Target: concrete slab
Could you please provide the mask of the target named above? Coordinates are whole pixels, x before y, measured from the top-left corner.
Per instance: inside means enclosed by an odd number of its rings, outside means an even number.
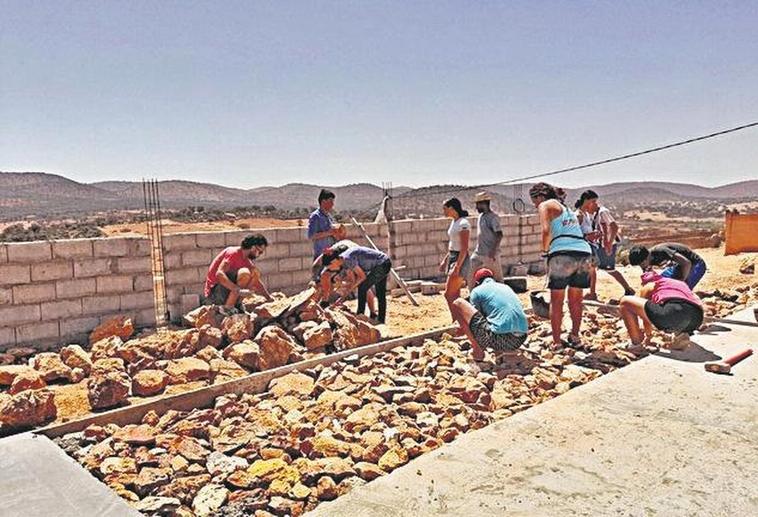
[[[447,515],[466,516],[501,515],[623,515],[627,516],[758,515],[758,358],[754,355],[733,369],[733,376],[720,376],[703,371],[703,362],[725,357],[748,346],[758,349],[758,329],[724,325],[709,333],[697,335],[688,351],[652,356],[517,415],[470,434],[332,502],[321,505],[310,515],[336,517]],[[737,319],[753,321],[752,309],[735,315]]]
[[[67,455],[47,437],[27,433],[0,440],[0,517],[124,517],[140,515]]]

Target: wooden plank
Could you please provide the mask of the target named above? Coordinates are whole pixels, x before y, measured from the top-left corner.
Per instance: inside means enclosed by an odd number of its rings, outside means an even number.
[[[355,355],[359,357],[371,355],[439,336],[444,333],[456,330],[457,326],[450,326],[339,352],[322,358],[312,359],[290,364],[277,368],[252,374],[244,377],[182,393],[130,406],[118,408],[95,414],[76,420],[39,429],[35,432],[52,438],[75,432],[81,431],[90,425],[104,425],[110,423],[121,425],[139,422],[145,414],[152,410],[160,414],[170,409],[186,411],[196,408],[210,407],[217,396],[232,393],[240,395],[246,393],[260,393],[266,390],[271,380],[293,372],[307,370],[319,365],[329,365]]]

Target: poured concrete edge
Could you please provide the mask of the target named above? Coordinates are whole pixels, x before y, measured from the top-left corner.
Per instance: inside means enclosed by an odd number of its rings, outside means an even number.
[[[0,440],[0,517],[127,517],[140,515],[105,485],[95,478],[47,437],[27,433]]]
[[[51,438],[75,432],[81,431],[90,425],[104,425],[110,423],[124,425],[139,422],[146,413],[153,411],[161,414],[170,409],[184,411],[211,406],[217,396],[228,394],[260,393],[266,390],[271,380],[295,371],[304,371],[320,365],[327,366],[351,356],[361,357],[371,355],[439,336],[456,328],[449,326],[343,351],[319,358],[311,359],[256,373],[221,383],[137,404],[90,415],[85,417],[60,424],[55,424],[33,431]]]
[[[683,351],[661,353],[644,358],[560,396],[458,439],[332,502],[322,504],[308,515],[336,517],[395,517],[437,515],[466,516],[502,515],[536,515],[713,516],[758,515],[758,357],[754,356],[735,366],[731,377],[704,372],[703,363],[722,359],[748,347],[758,348],[758,330],[743,326],[718,325],[692,339],[696,344]],[[733,315],[741,321],[752,321],[752,308]]]

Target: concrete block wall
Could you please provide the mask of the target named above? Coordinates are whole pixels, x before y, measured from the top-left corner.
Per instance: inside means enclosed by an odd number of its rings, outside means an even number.
[[[401,220],[392,222],[394,235],[393,264],[406,266],[402,271],[401,276],[406,279],[426,279],[441,276],[438,267],[448,248],[447,230],[450,224],[450,219],[444,218]],[[521,263],[531,265],[536,269],[541,262],[541,231],[537,214],[530,215],[504,215],[500,217],[504,236],[501,242],[501,263],[508,272],[508,266]],[[477,216],[470,216],[472,229],[469,249],[472,254],[477,242]]]
[[[154,325],[153,281],[151,271],[148,239],[141,238],[110,238],[106,239],[84,239],[0,244],[0,350],[19,345],[33,344],[42,347],[77,342],[85,342],[88,333],[103,320],[117,314],[131,314],[139,326]]]
[[[311,278],[312,254],[312,243],[307,239],[305,227],[285,228],[252,229],[228,232],[210,232],[169,235],[164,237],[164,256],[166,272],[166,287],[171,318],[176,319],[189,308],[187,302],[191,295],[201,295],[209,265],[215,256],[226,247],[239,245],[243,238],[252,233],[262,233],[269,242],[265,255],[256,262],[262,274],[262,279],[270,291],[281,291],[291,295],[306,287]],[[386,225],[370,223],[364,225],[366,232],[379,248],[386,251],[388,246]],[[346,225],[348,238],[362,245],[369,246],[360,230],[352,225]]]

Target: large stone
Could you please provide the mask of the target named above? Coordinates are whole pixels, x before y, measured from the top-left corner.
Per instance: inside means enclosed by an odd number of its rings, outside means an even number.
[[[31,362],[31,366],[38,371],[46,382],[50,382],[62,379],[69,379],[71,375],[71,368],[65,365],[59,354],[51,352],[45,352],[35,355]]]
[[[260,350],[260,359],[259,364],[260,370],[265,370],[282,366],[288,363],[290,355],[297,349],[297,344],[289,334],[279,327],[273,326],[268,326],[260,331],[255,340],[259,344]]]
[[[114,440],[123,442],[132,445],[143,445],[147,446],[155,443],[156,431],[152,426],[146,424],[132,425],[134,424],[125,426],[115,433],[113,435]]]
[[[117,336],[125,341],[133,335],[134,331],[134,326],[131,318],[127,316],[118,316],[109,319],[98,326],[90,333],[89,340],[90,344],[93,344],[103,339],[109,338],[113,336]]]
[[[394,446],[387,451],[379,460],[378,465],[384,472],[389,472],[400,466],[405,464],[410,460],[406,450],[399,446]]]
[[[488,393],[486,386],[476,379],[466,375],[460,375],[453,379],[448,386],[448,389],[459,399],[466,403],[473,403],[477,401],[482,393]]]
[[[123,360],[117,357],[112,357],[95,360],[92,366],[91,374],[113,372],[113,371],[126,373],[126,369]]]
[[[351,460],[339,457],[325,457],[313,460],[307,460],[299,459],[297,467],[301,473],[303,478],[306,483],[310,484],[317,479],[323,476],[328,476],[338,481],[348,477],[356,475],[356,471]]]
[[[75,344],[62,347],[60,351],[60,356],[65,365],[73,369],[74,368],[81,368],[86,374],[90,373],[92,366],[92,360],[89,353],[84,350],[81,346]]]
[[[122,372],[113,371],[105,373],[96,373],[88,379],[87,383],[88,397],[92,409],[101,409],[114,407],[119,405],[126,401],[129,394],[131,383],[129,376]]]
[[[0,367],[0,385],[5,386],[11,386],[16,376],[23,372],[33,370],[29,366],[23,365],[5,365]]]
[[[46,383],[40,372],[34,370],[28,369],[16,375],[8,391],[12,395],[31,389],[38,389],[46,387]]]
[[[307,331],[318,327],[320,325],[314,321],[303,321],[296,325],[291,329],[291,333],[298,339],[302,342],[304,339],[304,335]]]
[[[236,362],[223,359],[210,359],[210,369],[211,377],[214,382],[222,382],[246,376],[248,372],[237,364]]]
[[[196,329],[190,329],[186,330],[173,332],[168,335],[162,349],[164,358],[173,359],[187,357],[193,355],[202,348],[200,341],[200,332]]]
[[[275,458],[267,460],[258,460],[252,463],[247,469],[247,473],[265,483],[270,483],[277,480],[294,485],[300,481],[300,474],[297,469],[289,465],[282,458]]]
[[[313,378],[305,374],[295,372],[272,380],[269,385],[269,390],[275,397],[282,397],[288,395],[294,395],[303,398],[307,398],[313,393],[315,386],[315,382]]]
[[[181,501],[177,498],[173,497],[161,497],[149,496],[134,504],[135,509],[143,513],[153,515],[153,514],[164,515],[170,514],[178,510],[181,505]]]
[[[224,357],[251,370],[255,371],[259,369],[260,361],[260,349],[258,344],[248,340],[243,342],[231,345],[224,350]]]
[[[344,456],[348,455],[351,449],[349,444],[330,435],[323,433],[314,437],[310,442],[312,446],[311,455],[314,457],[321,457]]]
[[[148,397],[161,393],[166,387],[168,383],[168,376],[165,372],[158,370],[147,369],[137,372],[132,378],[132,393],[136,396]]]
[[[176,497],[186,504],[191,504],[194,498],[201,488],[209,484],[211,479],[207,473],[199,475],[180,477],[175,478],[168,484],[162,486],[157,490],[157,495],[161,496]]]
[[[229,495],[229,490],[222,485],[214,484],[210,484],[202,487],[194,498],[192,504],[193,511],[197,517],[205,517],[212,514],[223,506]]]
[[[137,466],[135,461],[133,458],[125,457],[108,457],[103,460],[99,469],[102,475],[119,474],[124,474],[137,473]]]
[[[372,463],[366,462],[359,462],[354,465],[354,469],[359,477],[367,481],[371,481],[386,474],[378,465]]]
[[[118,336],[109,336],[92,343],[90,354],[93,361],[95,361],[108,358],[117,357],[117,351],[123,344],[123,340]]]
[[[169,384],[181,384],[210,378],[210,367],[208,363],[199,359],[192,357],[185,357],[178,359],[169,361],[165,371],[169,379]]]
[[[243,458],[235,456],[229,456],[220,452],[214,451],[206,458],[206,468],[211,475],[215,477],[221,475],[228,475],[238,470],[245,470],[249,465],[247,460]]]
[[[50,390],[43,389],[41,390],[28,390],[6,398],[0,398],[0,424],[12,428],[24,428],[38,426],[56,417],[57,413],[56,407],[54,401],[54,395]]]
[[[203,325],[198,332],[198,337],[199,343],[201,348],[208,347],[219,348],[223,342],[223,334],[220,329],[209,325]]]
[[[224,317],[219,310],[219,306],[211,305],[201,306],[186,314],[183,319],[185,323],[191,327],[199,329],[206,325],[217,328],[220,328]]]
[[[345,425],[346,429],[352,432],[360,432],[368,429],[378,422],[381,416],[381,411],[384,405],[377,403],[368,403],[360,409],[354,412],[347,417]]]
[[[303,337],[304,344],[308,350],[313,350],[320,349],[331,343],[333,340],[333,335],[331,327],[328,322],[324,321],[319,325],[304,332]]]
[[[323,476],[317,481],[315,489],[317,498],[320,500],[332,500],[337,498],[339,494],[335,481],[331,478],[327,476]]]
[[[254,330],[253,322],[248,314],[235,314],[224,318],[222,325],[222,333],[226,336],[230,343],[238,343],[251,338]]]
[[[171,478],[172,470],[169,468],[143,467],[139,472],[134,482],[134,486],[138,494],[142,496],[148,495],[159,487],[168,483]]]

